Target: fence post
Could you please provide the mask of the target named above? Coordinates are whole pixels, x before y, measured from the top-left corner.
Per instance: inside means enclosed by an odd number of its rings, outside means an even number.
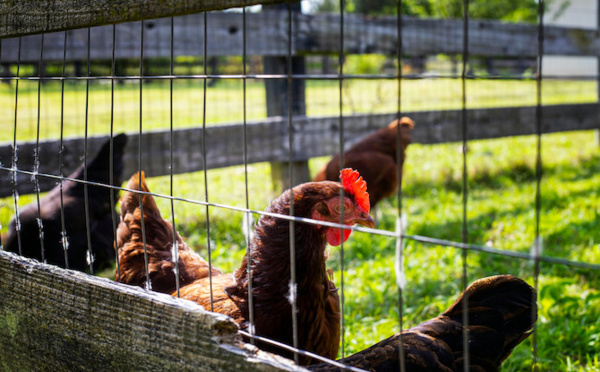
[[[306,116],[305,95],[305,81],[296,79],[292,80],[291,94],[291,107],[288,107],[288,84],[286,79],[265,79],[267,113],[267,117],[280,116],[287,119],[290,108],[293,116]],[[275,191],[281,191],[290,187],[310,180],[310,174],[308,165],[308,161],[292,161],[293,173],[293,180],[290,180],[289,167],[291,166],[289,161],[271,162],[271,172],[273,187]],[[287,74],[288,62],[286,56],[265,56],[263,58],[264,74]],[[305,74],[305,61],[304,57],[292,57],[292,74]],[[280,4],[276,5],[263,5],[263,11],[280,11],[289,9],[287,4]],[[301,12],[300,2],[289,4],[292,8],[292,12]],[[288,120],[284,120],[285,126]]]

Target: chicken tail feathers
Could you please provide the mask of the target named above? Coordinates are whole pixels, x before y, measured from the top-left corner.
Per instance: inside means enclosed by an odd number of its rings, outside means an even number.
[[[209,268],[207,262],[189,248],[177,232],[173,230],[173,225],[162,217],[155,201],[146,183],[144,172],[133,174],[126,187],[131,190],[137,190],[145,193],[129,191],[124,194],[120,201],[121,205],[121,221],[118,227],[117,233],[119,272],[116,276],[123,283],[151,288],[155,291],[166,293],[171,293],[176,290],[176,278],[179,274],[179,281],[182,285],[209,275]],[[151,282],[147,284],[145,256],[147,254],[148,268],[148,274]],[[217,269],[212,268],[213,275],[220,273]],[[142,232],[142,209],[144,230]],[[143,202],[140,209],[140,194]]]
[[[111,141],[107,140],[93,159],[87,162],[87,180],[104,184],[110,184],[111,176]],[[128,139],[126,134],[122,133],[112,138],[112,185],[120,186],[122,182],[122,178],[124,167],[124,152]],[[77,179],[83,179],[84,175],[83,166],[82,164],[71,177]]]
[[[124,152],[128,139],[127,135],[123,133],[113,137],[113,162],[112,167],[113,185],[119,185],[123,182],[122,178],[124,167]],[[103,174],[109,174],[110,168],[110,140],[105,143],[92,162],[88,167],[88,172],[98,169]],[[109,179],[99,180],[100,181],[105,181],[109,184]]]
[[[120,273],[117,275],[123,283],[151,288],[159,292],[165,286],[164,291],[169,291],[175,284],[171,248],[173,244],[173,231],[171,225],[161,217],[160,212],[152,195],[139,193],[131,191],[127,191],[120,200],[121,208],[121,219],[117,231],[118,256]],[[127,188],[131,190],[138,190],[144,192],[150,191],[146,183],[144,172],[133,174],[127,184]],[[145,256],[147,256],[149,277],[152,283],[147,283]],[[142,208],[139,207],[141,198]]]
[[[510,354],[515,347],[529,336],[537,318],[536,295],[534,289],[521,279],[510,275],[499,275],[480,279],[471,284],[445,312],[436,318],[421,324],[411,330],[422,332],[443,341],[451,348],[455,355],[455,361],[458,367],[464,363],[463,346],[463,301],[467,299],[468,305],[469,362],[471,370],[496,371]]]
[[[140,208],[140,194],[135,192],[127,191],[120,200],[121,206],[121,216],[124,217],[128,214],[134,214],[135,211]],[[145,173],[143,172],[136,172],[128,181],[126,188],[132,190],[137,190],[146,193],[150,192],[145,179]],[[144,213],[161,215],[152,195],[146,194],[141,194]]]
[[[462,323],[462,299],[467,295],[469,310],[469,331],[473,334],[470,343],[478,346],[472,354],[492,361],[498,366],[505,361],[516,346],[530,335],[537,318],[536,294],[534,289],[524,281],[511,275],[500,275],[476,280],[444,314],[455,320],[460,317]],[[485,345],[488,339],[496,340],[500,339],[504,341],[500,348],[495,350]]]

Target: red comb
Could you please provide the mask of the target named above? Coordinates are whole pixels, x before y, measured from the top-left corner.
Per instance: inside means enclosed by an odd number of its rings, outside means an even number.
[[[341,170],[340,175],[343,187],[346,193],[353,195],[357,203],[366,210],[367,214],[370,209],[370,204],[369,195],[367,191],[367,185],[358,172],[350,168],[345,169]]]

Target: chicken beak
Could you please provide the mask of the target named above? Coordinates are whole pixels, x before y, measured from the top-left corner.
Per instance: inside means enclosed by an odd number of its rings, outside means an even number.
[[[366,217],[360,217],[354,220],[354,223],[357,224],[361,225],[366,227],[373,228],[375,227],[375,223],[371,216],[367,214],[366,213]]]

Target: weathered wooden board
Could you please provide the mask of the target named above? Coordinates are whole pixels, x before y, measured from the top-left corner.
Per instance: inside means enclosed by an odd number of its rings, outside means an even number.
[[[535,107],[508,107],[467,110],[468,128],[468,140],[482,139],[521,135],[535,134]],[[303,161],[314,157],[330,155],[339,151],[339,117],[293,117],[293,161]],[[261,122],[248,123],[246,128],[247,138],[247,158],[249,163],[264,162],[289,161],[288,118],[274,117]],[[139,134],[130,134],[124,158],[125,163],[124,178],[128,177],[141,168],[150,176],[170,175],[170,131],[143,132],[142,139],[142,164],[139,166]],[[415,119],[416,124],[412,139],[417,143],[429,144],[462,141],[462,110],[447,110],[445,111],[403,113]],[[207,168],[212,169],[244,164],[243,127],[242,123],[208,127],[206,131]],[[597,104],[545,105],[542,110],[542,133],[592,129],[598,129],[599,108]],[[174,131],[173,174],[179,174],[203,170],[202,128],[188,128]],[[371,132],[386,125],[397,117],[392,114],[356,115],[344,117],[345,145],[349,146]],[[60,141],[54,140],[40,142],[39,173],[58,175]],[[13,191],[11,167],[13,154],[12,145],[4,144],[0,149],[0,197],[11,195]],[[64,175],[68,174],[82,163],[84,140],[79,137],[64,140]],[[18,170],[34,171],[36,143],[28,142],[18,144]],[[22,194],[32,193],[34,189],[30,174],[18,173],[17,190]],[[88,158],[92,157],[108,137],[90,137],[88,141]],[[48,190],[56,185],[57,179],[40,176],[39,180],[42,190]]]
[[[148,0],[141,1],[121,0],[28,0],[14,1],[2,0],[0,4],[0,38],[21,36],[26,35],[127,22],[166,17],[261,4],[292,2],[295,0],[184,0],[180,1]]]
[[[207,52],[208,56],[241,55],[243,48],[243,22],[241,13],[225,12],[212,12],[207,15],[207,36],[204,35],[204,14],[195,14],[174,18],[173,50],[174,56],[202,56],[204,52],[204,42],[207,41]],[[537,25],[518,24],[493,21],[471,20],[469,26],[469,51],[471,55],[510,57],[534,57],[537,53]],[[402,32],[403,52],[410,55],[424,55],[441,53],[458,54],[463,52],[462,38],[463,26],[461,20],[426,19],[404,18]],[[348,13],[344,18],[344,52],[349,53],[373,53],[393,55],[397,53],[398,33],[396,19],[392,17],[368,18]],[[297,55],[312,53],[338,53],[340,38],[340,16],[336,14],[293,14],[292,54]],[[247,55],[284,56],[288,54],[288,12],[269,12],[246,14]],[[596,56],[600,54],[600,41],[597,30],[557,27],[553,26],[544,28],[544,55],[559,55]],[[144,54],[145,58],[158,57],[171,57],[171,19],[157,19],[144,22]],[[141,25],[139,21],[116,25],[115,34],[115,58],[140,58]],[[92,60],[112,59],[113,33],[112,25],[91,28],[90,56]],[[87,60],[87,29],[69,30],[67,36],[67,60]],[[63,60],[64,32],[45,34],[44,39],[44,61]],[[39,62],[41,35],[22,37],[21,62]],[[14,63],[18,60],[18,39],[3,39],[1,62]]]
[[[0,370],[5,371],[166,371],[304,371],[290,361],[261,352],[240,342],[235,323],[226,316],[207,312],[197,304],[162,294],[147,291],[78,272],[40,263],[0,250]]]
[[[207,15],[207,36],[204,35],[204,14],[197,14],[178,17],[173,20],[173,56],[202,56],[204,52],[204,43],[207,39],[207,54],[211,56],[226,55],[241,55],[243,48],[243,22],[241,13],[225,12],[212,12]],[[264,13],[247,14],[246,32],[247,38],[256,41],[247,43],[247,54],[254,55],[285,55],[287,50],[287,13],[283,14],[281,19]],[[144,21],[143,29],[144,35],[144,58],[160,57],[169,58],[171,51],[171,18]],[[115,59],[140,58],[140,52],[142,25],[139,21],[115,25]],[[90,28],[90,59],[95,60],[110,60],[112,56],[113,42],[113,26],[101,26]],[[67,30],[66,47],[66,61],[87,60],[88,46],[88,29]],[[65,40],[64,32],[52,32],[44,35],[43,46],[43,61],[62,61],[64,52]],[[39,62],[42,41],[41,34],[22,37],[20,61],[25,62]],[[18,38],[2,40],[1,62],[14,63],[18,60]]]
[[[484,20],[470,20],[468,26],[469,55],[483,56],[522,57],[533,57],[537,55],[538,41],[538,25]],[[418,55],[439,54],[437,53],[458,54],[463,53],[463,21],[455,19],[422,19],[405,17],[402,22],[402,45],[404,54]],[[371,18],[348,15],[344,17],[344,51],[348,53],[373,53],[393,55],[397,53],[397,22],[395,18]],[[551,26],[544,26],[544,55],[563,55],[596,56],[600,50],[600,43],[597,30]],[[339,23],[339,15],[328,15],[326,21],[299,22],[300,32],[308,37],[319,35],[319,38],[310,38],[313,52],[339,51],[340,28]],[[308,30],[301,29],[306,25],[310,26]],[[310,45],[307,41],[303,45]]]

